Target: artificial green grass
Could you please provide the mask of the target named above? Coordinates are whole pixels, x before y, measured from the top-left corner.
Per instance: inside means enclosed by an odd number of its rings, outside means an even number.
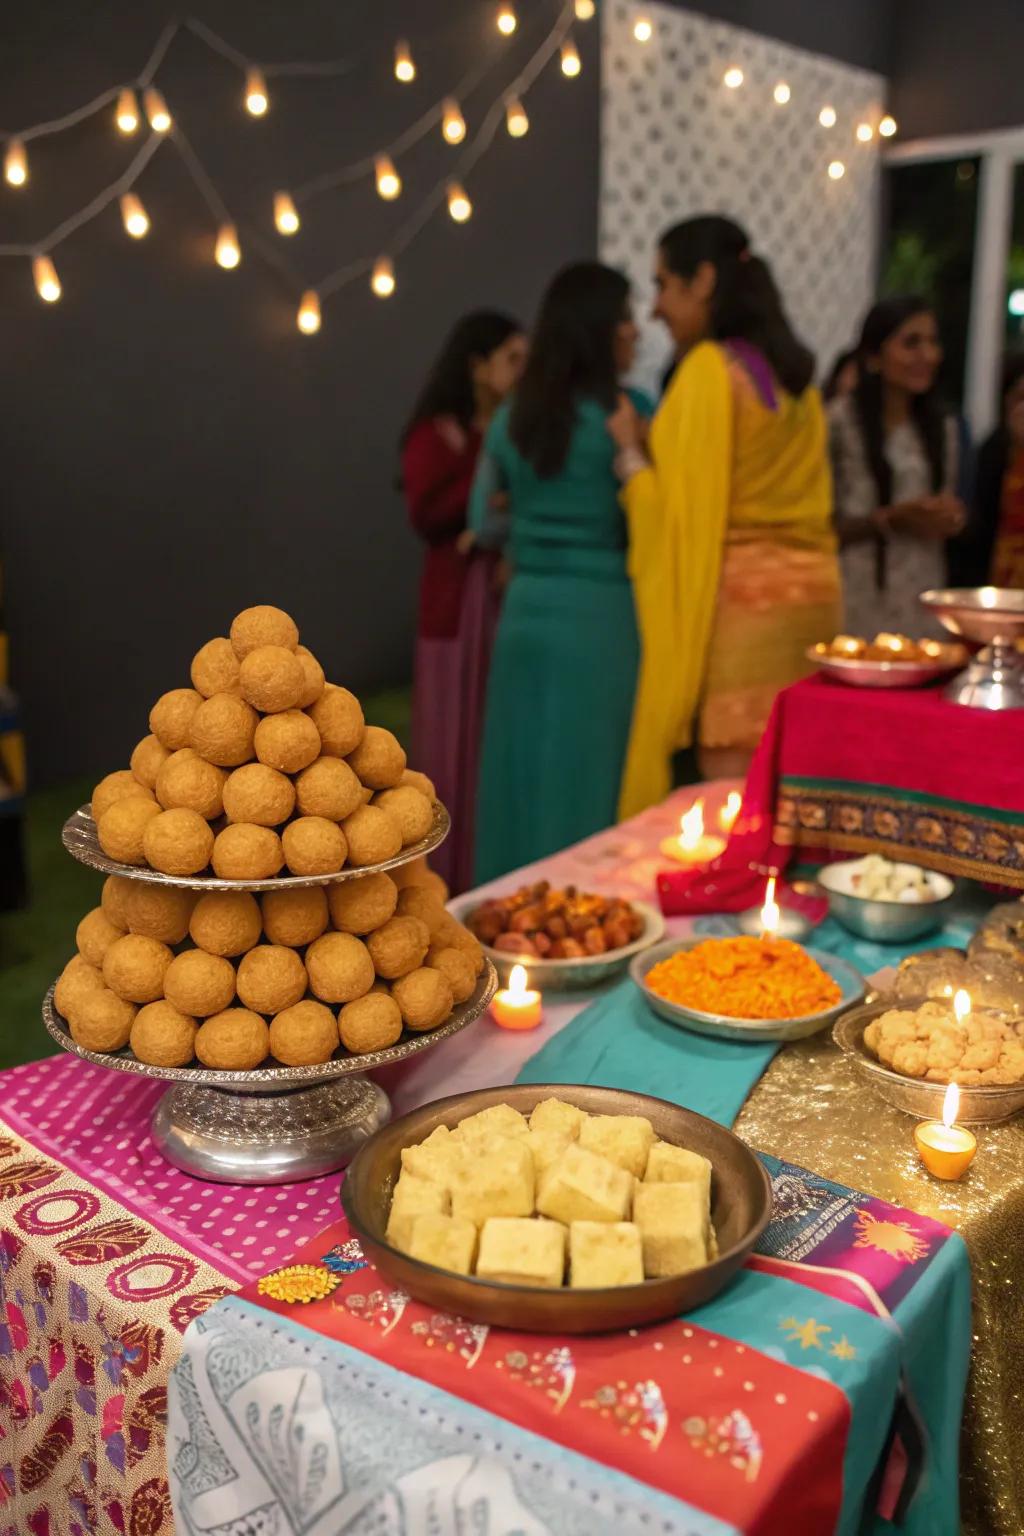
[[[30,883],[30,905],[21,912],[0,914],[0,1069],[55,1053],[56,1047],[42,1024],[41,1003],[46,991],[75,950],[75,930],[82,916],[99,902],[102,877],[73,859],[63,848],[60,829],[70,813],[89,799],[93,785],[88,779],[29,795],[26,833]],[[364,701],[368,719],[393,731],[405,745],[408,739],[409,695],[407,690],[393,690]]]

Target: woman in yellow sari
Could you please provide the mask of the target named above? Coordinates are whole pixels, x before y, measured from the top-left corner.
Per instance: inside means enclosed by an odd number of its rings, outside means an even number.
[[[818,391],[810,386],[815,362],[789,327],[770,270],[751,252],[745,231],[725,217],[705,216],[676,225],[661,239],[657,260],[655,316],[664,320],[682,357],[645,441],[643,425],[625,399],[610,420],[631,540],[630,561],[643,654],[619,807],[625,817],[663,798],[671,788],[671,756],[697,738],[705,778],[743,774],[779,689],[813,670],[804,655],[809,645],[834,635],[840,617],[840,578],[831,518],[831,489],[825,420]]]

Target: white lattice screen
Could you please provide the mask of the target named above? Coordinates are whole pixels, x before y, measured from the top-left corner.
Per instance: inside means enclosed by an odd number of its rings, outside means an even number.
[[[649,322],[652,256],[660,232],[677,220],[700,213],[722,212],[738,220],[750,232],[753,249],[770,261],[796,329],[817,354],[822,375],[838,351],[850,343],[873,296],[879,205],[877,138],[866,145],[855,140],[855,126],[862,120],[878,123],[885,84],[879,76],[677,8],[608,0],[602,7],[603,76],[600,241],[602,258],[630,275],[644,326],[638,380],[652,386],[669,353],[663,327]],[[653,21],[654,37],[644,45],[633,36],[634,21],[642,15]],[[733,64],[744,70],[744,84],[737,90],[723,85],[723,74]],[[787,105],[777,105],[772,92],[779,80],[788,83],[792,95]],[[837,111],[836,126],[823,129],[817,115],[826,103]],[[842,179],[830,180],[827,168],[834,159],[846,165]]]

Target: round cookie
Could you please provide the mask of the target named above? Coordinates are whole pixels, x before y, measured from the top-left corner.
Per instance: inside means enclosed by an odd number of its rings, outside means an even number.
[[[128,934],[111,945],[104,958],[102,973],[105,984],[123,1000],[140,1004],[154,1001],[162,997],[164,978],[173,957],[170,948],[159,941],[140,935]]]
[[[97,834],[101,849],[110,858],[120,863],[140,866],[145,864],[144,834],[149,822],[161,814],[161,807],[138,785],[139,795],[119,799],[104,812],[97,823]]]
[[[225,637],[216,637],[201,647],[192,660],[190,673],[193,686],[205,699],[219,693],[240,694],[239,671],[239,661],[229,640]]]
[[[281,839],[284,859],[291,873],[298,876],[310,876],[335,873],[343,867],[347,853],[347,842],[340,827],[334,822],[318,816],[304,816],[290,823],[284,828]]]
[[[144,853],[151,867],[163,873],[181,877],[195,875],[208,867],[214,846],[214,833],[206,820],[193,809],[175,808],[163,811],[146,825],[143,838]]]
[[[257,762],[242,766],[229,775],[224,786],[223,808],[229,820],[235,823],[246,822],[261,826],[274,827],[286,821],[295,807],[296,791],[290,779],[280,772],[261,763]]]
[[[298,645],[295,653],[302,667],[303,673],[303,691],[298,704],[301,709],[306,709],[316,702],[324,691],[325,679],[323,668],[309,649],[302,645]]]
[[[380,927],[394,915],[399,895],[395,882],[387,872],[381,872],[333,885],[328,889],[327,896],[333,927],[342,932],[363,936]]]
[[[242,957],[237,974],[237,989],[239,997],[246,1007],[260,1014],[274,1015],[298,1002],[305,994],[307,987],[307,974],[301,958],[293,949],[281,945],[271,944],[257,946]]]
[[[301,663],[293,650],[273,645],[256,647],[246,655],[240,666],[240,682],[242,697],[261,713],[275,713],[293,708],[298,705],[304,691],[305,677]]]
[[[189,933],[194,943],[209,954],[224,957],[233,957],[244,953],[259,942],[262,930],[260,906],[254,896],[247,892],[215,891],[202,895],[193,910],[189,924]]]
[[[416,1032],[425,1032],[436,1028],[448,1018],[454,1006],[453,994],[447,979],[438,970],[422,967],[411,972],[394,982],[391,995],[399,1008],[406,1027]]]
[[[446,904],[450,894],[449,887],[441,875],[427,868],[416,882],[422,888],[436,895],[442,905]]]
[[[416,917],[396,916],[368,936],[366,944],[377,975],[389,981],[403,976],[421,966],[429,948],[430,934],[426,924]]]
[[[359,745],[347,755],[347,760],[364,785],[376,791],[397,786],[407,766],[406,754],[395,736],[381,727],[367,726]]]
[[[122,999],[106,986],[89,991],[76,1007],[73,1018],[69,1019],[70,1032],[75,1042],[86,1050],[106,1053],[120,1050],[128,1043],[136,1009],[131,1003]]]
[[[259,718],[255,710],[238,695],[220,692],[201,702],[192,719],[189,744],[207,761],[221,767],[236,767],[251,760],[254,755],[254,737]]]
[[[364,1054],[385,1049],[399,1041],[403,1026],[400,1009],[391,996],[382,992],[373,991],[341,1008],[338,1020],[338,1031],[342,1045],[352,1054]]]
[[[300,816],[320,816],[332,821],[341,822],[362,804],[363,787],[355,774],[344,760],[324,753],[298,775],[295,786],[295,800]]]
[[[453,947],[467,954],[473,963],[477,976],[483,971],[485,961],[482,947],[477,939],[447,912],[432,936],[433,943],[439,948]]]
[[[100,906],[86,914],[79,923],[76,930],[76,941],[79,953],[89,964],[97,968],[101,967],[107,950],[118,939],[124,936],[126,930],[117,926],[111,922]]]
[[[402,846],[401,832],[398,824],[388,811],[376,806],[362,805],[341,823],[348,846],[348,856],[351,864],[358,867],[366,867],[384,862],[398,856]]]
[[[101,894],[101,905],[108,918],[114,925],[127,930],[127,908],[126,904],[128,895],[138,883],[119,876],[110,875],[104,882]]]
[[[399,915],[416,917],[425,923],[432,937],[437,931],[443,927],[446,914],[443,904],[433,892],[422,886],[407,886],[399,892],[396,911]]]
[[[264,1020],[256,1014],[244,1008],[232,1008],[207,1020],[197,1031],[195,1038],[195,1054],[204,1065],[212,1069],[227,1070],[252,1070],[259,1066],[269,1054],[269,1031]]]
[[[198,1017],[208,1017],[227,1009],[235,997],[235,970],[228,959],[211,955],[200,949],[190,949],[174,957],[164,976],[164,996],[169,1003],[183,1014]]]
[[[280,646],[294,653],[299,642],[299,632],[295,623],[287,613],[272,605],[255,605],[244,610],[237,615],[230,626],[230,642],[240,662],[255,649],[265,646]]]
[[[451,947],[428,950],[427,964],[430,968],[439,971],[445,978],[451,989],[455,1004],[466,1002],[476,989],[477,979],[475,968],[468,954]]]
[[[410,786],[419,790],[432,804],[438,799],[435,784],[425,773],[406,767],[399,782],[400,786]]]
[[[155,785],[158,772],[169,754],[169,750],[158,739],[155,735],[149,734],[137,744],[132,753],[130,763],[132,774],[144,787],[152,791]]]
[[[93,789],[91,799],[91,811],[94,820],[97,824],[109,808],[122,799],[132,797],[140,797],[145,800],[152,800],[152,794],[135,776],[130,769],[122,769],[106,775]]]
[[[179,944],[187,933],[196,897],[193,891],[146,882],[133,882],[124,900],[126,926],[130,932],[153,938],[170,945]]]
[[[175,751],[189,745],[192,721],[203,700],[201,695],[193,688],[178,688],[165,693],[157,700],[150,712],[149,719],[150,731],[168,751]]]
[[[69,1022],[75,1015],[81,1003],[90,992],[103,989],[105,985],[101,969],[86,962],[81,955],[76,954],[66,965],[57,982],[54,993],[54,1003],[58,1012]]]
[[[219,817],[223,811],[223,792],[227,777],[226,771],[202,758],[192,747],[186,747],[168,756],[158,772],[155,784],[156,797],[164,809],[184,808],[194,811],[208,821]]]
[[[357,938],[351,935],[338,933],[326,933],[310,945],[306,953],[306,965],[310,987],[317,998],[328,1003],[346,1003],[362,996],[370,990],[375,978],[374,967],[366,946]]]
[[[328,897],[322,887],[312,886],[265,892],[261,901],[263,927],[267,938],[271,944],[302,948],[316,940],[328,927]]]
[[[281,840],[274,830],[247,823],[238,823],[227,826],[216,835],[211,861],[215,874],[221,879],[244,880],[261,880],[271,878],[279,873],[284,862]]]
[[[382,791],[375,795],[372,803],[388,811],[398,823],[401,831],[403,846],[407,847],[424,839],[432,829],[434,816],[432,803],[416,787],[400,785],[394,788]]]
[[[357,748],[364,736],[365,722],[361,706],[357,698],[346,689],[333,685],[327,685],[319,698],[307,711],[321,737],[323,752],[331,756],[346,757]]]
[[[321,1065],[331,1059],[338,1045],[338,1025],[332,1012],[324,1004],[311,1000],[303,1000],[278,1013],[270,1024],[270,1048],[272,1056],[287,1066]]]
[[[135,1056],[146,1064],[163,1067],[183,1067],[191,1064],[195,1054],[196,1021],[178,1010],[167,1001],[159,1000],[139,1009],[132,1024],[129,1043]]]
[[[308,766],[321,754],[321,742],[319,732],[308,715],[299,710],[288,710],[263,718],[256,728],[253,747],[260,762],[283,773],[296,774]]]
[[[424,885],[428,883],[429,872],[426,856],[419,856],[394,871],[392,876],[400,889],[413,885]]]

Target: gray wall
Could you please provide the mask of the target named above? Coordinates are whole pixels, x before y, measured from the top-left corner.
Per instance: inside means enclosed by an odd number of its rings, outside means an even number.
[[[1024,56],[1024,4],[1019,0],[900,0],[892,6],[892,103],[904,139],[947,134],[968,133],[1024,124],[1024,78],[1020,64]]]

